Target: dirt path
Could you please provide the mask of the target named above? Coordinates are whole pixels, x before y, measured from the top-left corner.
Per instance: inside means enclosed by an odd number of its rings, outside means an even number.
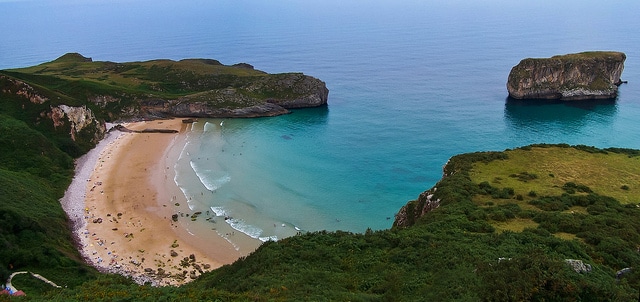
[[[31,272],[26,271],[23,271],[19,272],[15,272],[10,275],[6,282],[5,287],[9,292],[11,294],[13,294],[18,291],[12,284],[11,282],[13,277],[16,275],[29,273],[32,277],[39,279],[46,283],[51,285],[52,286],[57,288],[61,288],[61,286],[59,286],[53,282],[38,274],[35,274]]]

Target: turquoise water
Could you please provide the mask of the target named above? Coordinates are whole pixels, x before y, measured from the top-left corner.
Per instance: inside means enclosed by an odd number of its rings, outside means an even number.
[[[129,61],[163,58],[176,59],[199,57],[218,59],[227,65],[245,61],[266,72],[300,71],[324,80],[330,90],[328,107],[300,110],[276,118],[208,120],[195,124],[182,158],[176,167],[179,182],[194,209],[211,209],[239,229],[259,239],[289,236],[299,230],[338,229],[359,232],[390,227],[397,209],[436,183],[448,158],[458,153],[511,148],[534,143],[566,143],[610,147],[640,148],[640,38],[639,1],[476,1],[428,1],[298,0],[180,1],[0,1],[0,28],[3,38],[0,50],[0,68],[22,67],[48,61],[67,52],[79,52],[96,60]],[[544,57],[588,50],[618,50],[628,54],[622,78],[630,83],[621,86],[617,100],[573,103],[531,103],[507,100],[505,84],[510,68],[526,57]]]

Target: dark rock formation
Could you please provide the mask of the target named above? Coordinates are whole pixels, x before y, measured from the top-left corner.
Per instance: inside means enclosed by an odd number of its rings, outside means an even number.
[[[571,54],[546,58],[534,59],[530,58],[522,60],[519,64],[513,67],[508,77],[507,88],[510,97],[517,99],[550,99],[569,100],[602,99],[616,98],[618,85],[622,83],[620,77],[623,71],[626,54],[619,52],[582,52],[584,53]]]
[[[180,132],[178,130],[170,129],[162,129],[148,128],[141,130],[131,130],[120,124],[116,125],[112,127],[113,130],[117,130],[121,132],[130,133],[176,133]]]
[[[623,277],[628,274],[632,272],[634,270],[630,267],[626,267],[628,268],[624,268],[616,272],[616,280],[618,281]]]
[[[238,63],[231,66],[236,67],[248,69],[252,69],[253,70],[254,68],[255,67],[247,63]]]

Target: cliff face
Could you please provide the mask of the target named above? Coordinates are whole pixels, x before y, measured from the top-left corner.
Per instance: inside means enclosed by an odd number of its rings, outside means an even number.
[[[434,194],[438,189],[435,187],[420,194],[418,199],[410,202],[403,206],[395,216],[395,220],[393,225],[394,229],[398,227],[403,228],[414,225],[419,219],[440,206],[440,199],[434,198]]]
[[[0,75],[0,105],[7,111],[3,113],[17,116],[32,127],[59,137],[66,137],[62,141],[67,140],[65,149],[73,155],[78,155],[93,147],[99,140],[103,138],[106,131],[105,123],[97,119],[92,110],[83,105],[79,106],[74,106],[62,104],[56,104],[51,101],[51,97],[44,94],[36,87],[32,86],[25,82],[8,76]]]
[[[621,82],[620,77],[623,71],[626,54],[619,52],[582,52],[584,53],[571,54],[540,59],[524,59],[517,65],[513,67],[508,77],[507,88],[510,97],[517,99],[551,99],[570,100],[601,99],[616,98],[618,86]]]
[[[85,106],[75,107],[64,105],[58,105],[60,106],[51,107],[51,112],[47,115],[52,121],[55,128],[66,125],[69,130],[69,135],[72,141],[85,140],[87,144],[95,145],[103,138],[106,131],[106,127],[104,123],[97,120],[92,111]]]

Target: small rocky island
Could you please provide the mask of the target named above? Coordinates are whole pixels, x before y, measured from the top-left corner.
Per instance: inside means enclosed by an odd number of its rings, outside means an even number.
[[[607,51],[595,51],[555,56],[548,58],[530,58],[524,59],[517,65],[513,67],[508,77],[507,88],[510,97],[516,99],[578,100],[597,99],[611,99],[617,96],[618,87],[622,82],[620,78],[624,68],[625,54],[621,52]]]

